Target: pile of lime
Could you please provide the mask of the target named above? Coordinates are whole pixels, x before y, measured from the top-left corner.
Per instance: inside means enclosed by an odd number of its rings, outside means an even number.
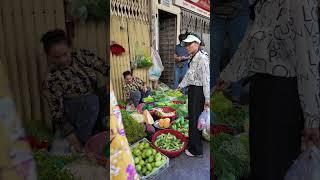
[[[184,119],[185,118],[181,117],[176,120],[174,122],[172,126],[172,129],[175,130],[179,131],[180,132],[186,136],[187,138],[189,135],[189,121]]]
[[[162,155],[154,149],[152,148],[148,142],[141,142],[137,144],[136,144],[134,148],[132,149],[132,153],[134,157],[135,166],[137,171],[140,176],[146,176],[157,170],[160,167],[166,162],[166,157]]]

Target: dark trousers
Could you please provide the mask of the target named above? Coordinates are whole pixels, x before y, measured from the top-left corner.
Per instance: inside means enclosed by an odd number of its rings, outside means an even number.
[[[205,98],[203,92],[203,87],[197,86],[189,86],[188,91],[188,101],[189,121],[189,140],[188,149],[191,154],[196,155],[201,155],[203,154],[202,133],[202,132],[197,129],[198,119],[204,109]]]
[[[150,94],[151,96],[151,90],[148,86],[148,88],[147,92],[142,91],[144,90],[138,91],[134,91],[130,93],[130,98],[129,103],[133,103],[136,108],[141,102],[142,104],[142,99],[149,96]]]
[[[300,152],[301,140],[301,132],[303,129],[303,117],[300,104],[297,87],[297,82],[296,78],[285,78],[262,74],[257,74],[251,79],[250,88],[250,154],[251,162],[252,180],[283,180],[288,168],[292,165],[293,161],[297,158]]]
[[[85,144],[91,136],[96,123],[99,112],[99,97],[94,94],[88,94],[90,95],[85,95],[75,98],[69,99],[65,99],[64,102],[64,108],[66,116],[68,120],[74,127],[76,136],[78,137],[82,144]]]

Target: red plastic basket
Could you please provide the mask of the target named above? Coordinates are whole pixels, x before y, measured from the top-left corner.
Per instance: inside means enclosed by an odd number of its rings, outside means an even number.
[[[215,125],[211,126],[210,131],[210,132],[212,135],[216,135],[221,133],[225,133],[228,134],[233,135],[233,131],[234,132],[232,128],[231,128],[226,125],[222,124],[217,124],[219,125]]]
[[[98,164],[99,164],[105,167],[107,165],[108,161],[108,160],[105,156],[106,153],[104,151],[106,145],[107,137],[107,132],[104,132],[97,134],[89,139],[85,145],[85,151],[86,155],[89,159],[96,160]]]
[[[185,104],[187,102],[183,101],[181,101],[175,100],[171,102],[174,104]]]
[[[161,130],[156,132],[152,137],[152,143],[153,145],[156,149],[170,158],[173,158],[179,156],[187,147],[188,143],[188,139],[181,133],[177,131],[170,129],[164,129],[166,130]],[[173,135],[174,135],[183,142],[184,142],[184,145],[180,150],[176,151],[170,151],[164,150],[156,146],[155,147],[155,142],[158,136],[162,134],[167,134],[169,133]]]

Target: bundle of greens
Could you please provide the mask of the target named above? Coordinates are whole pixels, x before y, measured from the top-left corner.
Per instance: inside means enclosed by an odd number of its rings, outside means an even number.
[[[46,152],[42,151],[37,151],[33,153],[37,168],[38,180],[53,180],[57,179],[62,180],[73,180],[75,179],[73,175],[67,170],[63,169],[65,165],[66,165],[78,159],[79,157],[75,155],[63,155],[65,156],[59,155],[51,155]]]
[[[249,153],[244,145],[240,141],[239,139],[227,134],[222,133],[212,136],[210,144],[211,148],[211,152],[213,155],[215,166],[214,172],[218,179],[233,179],[237,178],[238,179],[247,177],[250,171]]]
[[[108,6],[105,2],[104,0],[93,0],[95,1],[89,0],[76,0],[78,1],[72,0],[68,0],[67,3],[67,15],[71,16],[75,18],[78,18],[84,21],[91,20],[103,21],[107,18]]]
[[[146,135],[145,130],[142,124],[139,123],[135,120],[132,117],[127,111],[123,110],[121,110],[121,113],[124,126],[125,133],[129,143],[132,144],[142,139],[147,136]]]
[[[222,92],[218,92],[213,95],[211,99],[211,103],[212,111],[213,111],[215,115],[215,119],[214,124],[224,124],[229,126],[233,128],[234,129],[236,134],[241,133],[245,131],[245,124],[247,120],[248,122],[248,107],[234,108],[233,109],[232,103],[231,101],[224,97]]]
[[[247,107],[242,107],[238,109],[232,109],[228,111],[224,112],[215,113],[216,117],[215,115],[216,118],[214,123],[217,124],[225,124],[233,128],[234,129],[236,134],[237,134],[241,133],[245,131],[244,126],[245,123],[248,119],[248,111]]]
[[[135,59],[136,59],[135,63],[136,63],[137,68],[149,68],[153,65],[152,60],[150,56],[138,55],[137,55]]]
[[[212,111],[215,113],[222,113],[227,112],[233,109],[232,102],[223,95],[223,92],[215,92],[211,98],[211,103]]]

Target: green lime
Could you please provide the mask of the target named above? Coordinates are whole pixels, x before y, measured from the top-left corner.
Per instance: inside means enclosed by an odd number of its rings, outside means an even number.
[[[142,167],[141,169],[141,165],[136,165],[136,167],[137,171],[141,171]]]
[[[151,154],[156,155],[157,151],[154,149],[152,149],[152,151],[153,153]]]
[[[145,161],[144,160],[140,160],[139,165],[143,166],[145,163]]]
[[[149,143],[145,143],[144,146],[144,148],[149,148],[150,146],[150,144]]]
[[[134,150],[133,154],[136,156],[138,156],[142,153],[141,152],[139,149],[135,149],[137,150]]]
[[[152,156],[151,155],[148,159],[148,162],[151,163],[154,161],[154,157]]]
[[[146,173],[147,169],[148,168],[144,167],[142,169],[142,173]]]
[[[148,162],[146,166],[149,171],[153,170],[152,169],[152,167],[150,163],[149,164]]]
[[[160,167],[162,165],[162,161],[159,161],[155,162],[155,167]]]
[[[146,156],[148,157],[152,155],[152,150],[150,149],[149,148],[146,152]]]
[[[161,156],[156,156],[155,160],[157,161],[155,162],[161,161]]]
[[[144,144],[140,144],[139,147],[140,150],[142,151],[144,148]]]
[[[135,164],[138,164],[140,159],[141,158],[137,157],[134,159]]]

